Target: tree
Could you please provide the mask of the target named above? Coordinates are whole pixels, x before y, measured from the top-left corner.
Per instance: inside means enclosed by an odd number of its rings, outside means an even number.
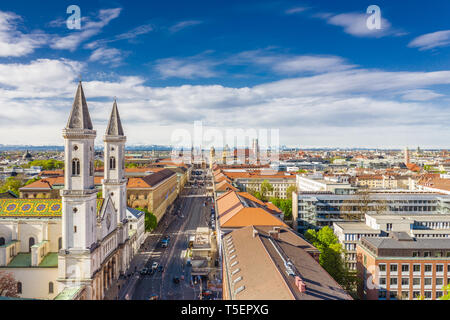
[[[149,212],[147,208],[138,207],[136,209],[145,213],[145,231],[150,232],[152,231],[156,228],[157,224],[157,220],[156,216]]]
[[[0,296],[13,297],[15,298],[19,297],[17,293],[17,282],[14,278],[13,274],[4,271],[0,271]]]
[[[271,199],[270,197],[270,202],[280,209],[284,214],[284,219],[287,220],[291,220],[292,218],[292,200],[290,199],[284,199],[272,197]]]
[[[447,294],[442,296],[442,297],[438,299],[443,300],[450,300],[450,284],[447,284],[449,285],[443,287],[442,289],[443,291],[447,291]]]
[[[51,159],[47,160],[34,160],[28,163],[27,167],[34,166],[38,166],[42,167],[43,170],[47,170],[62,169],[64,168],[64,161],[59,161],[54,159]]]
[[[320,265],[347,291],[355,298],[357,285],[359,280],[356,273],[348,269],[343,258],[345,251],[330,227],[326,226],[318,231],[310,229],[305,232],[305,238],[310,242],[321,252],[319,260]]]
[[[286,193],[287,199],[292,199],[292,193],[295,192],[296,194],[297,190],[297,187],[294,185],[289,186],[286,190]]]
[[[23,186],[23,182],[20,180],[14,177],[8,177],[5,182],[1,185],[0,189],[0,193],[10,191],[14,193],[18,196],[19,194],[19,189]]]
[[[267,179],[263,180],[260,186],[260,191],[262,199],[266,199],[266,196],[268,192],[272,192],[273,190],[273,186],[268,182],[270,181],[266,180]]]
[[[95,160],[94,162],[94,166],[95,168],[99,168],[104,166],[104,162],[100,160]]]

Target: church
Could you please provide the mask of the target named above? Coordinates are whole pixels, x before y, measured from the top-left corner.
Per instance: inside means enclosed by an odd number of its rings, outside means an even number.
[[[102,198],[98,198],[94,182],[94,143],[96,136],[91,120],[81,81],[80,80],[67,124],[62,133],[64,140],[65,155],[64,188],[61,192],[61,199],[0,199],[0,270],[12,273],[18,283],[17,294],[23,298],[48,299],[103,299],[105,293],[121,273],[125,273],[140,243],[136,244],[142,237],[130,231],[131,227],[127,215],[127,196],[125,172],[125,137],[120,118],[116,101],[114,101],[110,117],[104,137],[104,178],[102,182]]]

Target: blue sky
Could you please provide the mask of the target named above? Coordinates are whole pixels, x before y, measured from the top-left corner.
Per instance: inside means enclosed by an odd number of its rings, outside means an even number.
[[[99,143],[107,121],[113,97],[117,96],[119,108],[130,144],[171,144],[173,131],[182,128],[191,130],[195,121],[203,121],[203,125],[221,130],[228,128],[272,128],[280,130],[280,142],[284,145],[306,147],[449,147],[450,39],[450,1],[429,0],[425,6],[422,1],[199,1],[48,1],[42,2],[18,0],[0,4],[0,132],[3,144],[61,144],[61,130],[68,116],[77,81],[81,74]],[[67,7],[73,4],[80,6],[82,19],[80,30],[71,30],[66,27]],[[368,5],[380,6],[382,21],[380,30],[369,30],[366,25]]]

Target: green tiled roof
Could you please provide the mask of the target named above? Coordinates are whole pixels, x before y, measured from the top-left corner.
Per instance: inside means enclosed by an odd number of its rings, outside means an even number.
[[[62,199],[0,199],[0,218],[4,217],[37,218],[60,218],[62,214]],[[103,204],[103,199],[97,199],[97,214],[99,213],[101,208]]]
[[[7,266],[8,267],[16,268],[31,267],[31,253],[20,253],[15,256]],[[47,254],[41,262],[38,267],[48,268],[57,267],[58,265],[58,253],[57,253],[52,252]]]
[[[19,253],[14,257],[8,265],[8,267],[31,267],[31,253]]]
[[[39,267],[57,267],[58,265],[58,253],[55,253],[51,252],[46,255],[39,265]]]
[[[67,287],[60,293],[56,296],[54,300],[73,300],[77,295],[83,288],[82,286],[77,286],[79,287]]]

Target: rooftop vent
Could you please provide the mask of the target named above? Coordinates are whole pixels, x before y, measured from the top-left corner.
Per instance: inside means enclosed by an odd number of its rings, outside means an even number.
[[[242,287],[237,288],[235,292],[235,294],[237,294],[241,292],[245,289],[245,286],[240,286]]]
[[[234,275],[240,271],[240,268],[235,269],[234,272],[233,270],[231,274]]]

